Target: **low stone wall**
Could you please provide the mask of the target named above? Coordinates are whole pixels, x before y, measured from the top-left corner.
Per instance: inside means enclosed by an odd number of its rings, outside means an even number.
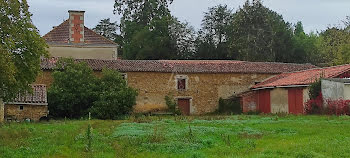
[[[30,119],[34,121],[39,121],[40,118],[48,115],[48,107],[45,105],[18,105],[6,104],[4,110],[6,120],[7,119],[13,119],[18,121],[22,121],[26,119]],[[23,106],[23,109],[20,109],[21,106]]]

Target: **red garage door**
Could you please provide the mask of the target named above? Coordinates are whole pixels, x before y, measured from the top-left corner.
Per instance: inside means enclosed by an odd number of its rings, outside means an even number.
[[[288,97],[289,113],[294,114],[302,114],[304,110],[303,101],[303,89],[299,88],[292,88],[288,90]]]
[[[263,113],[271,113],[271,107],[270,94],[270,90],[260,90],[259,93],[259,111]]]

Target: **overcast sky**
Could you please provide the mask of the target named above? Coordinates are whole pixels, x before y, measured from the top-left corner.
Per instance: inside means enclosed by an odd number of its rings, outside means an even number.
[[[264,4],[273,10],[283,15],[285,20],[294,23],[298,21],[302,21],[307,32],[325,30],[327,26],[340,24],[350,13],[350,0],[263,0]],[[113,14],[113,10],[114,0],[28,0],[30,7],[30,11],[33,15],[32,19],[34,23],[40,31],[40,34],[43,35],[50,31],[52,27],[58,25],[68,18],[68,10],[85,10],[85,25],[90,28],[93,28],[102,18],[110,18],[114,21],[119,21],[118,16]],[[180,20],[188,22],[197,29],[199,29],[204,12],[210,7],[220,4],[226,4],[235,10],[244,4],[245,0],[174,0],[174,2],[170,7],[172,14],[179,18]]]

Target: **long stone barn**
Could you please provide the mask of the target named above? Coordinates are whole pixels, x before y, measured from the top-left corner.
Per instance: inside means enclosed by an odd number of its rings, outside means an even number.
[[[165,96],[173,96],[183,114],[188,115],[200,115],[213,112],[218,108],[218,104],[219,98],[226,99],[250,90],[252,86],[263,81],[268,78],[284,72],[299,71],[316,67],[309,64],[293,64],[279,63],[257,62],[234,61],[214,60],[110,60],[88,59],[74,59],[78,62],[86,62],[94,71],[97,76],[104,67],[116,70],[122,73],[122,74],[127,81],[128,85],[138,90],[137,104],[134,109],[134,113],[141,113],[153,111],[161,111],[166,109]],[[41,67],[43,71],[37,78],[36,84],[44,84],[49,87],[53,80],[51,75],[58,58],[52,58],[50,59],[42,59]]]
[[[342,66],[337,66],[322,68],[317,68],[293,72],[283,73],[266,80],[252,87],[252,91],[241,94],[243,107],[243,112],[253,111],[257,111],[265,113],[281,113],[304,114],[305,104],[309,99],[309,85],[319,79],[323,79],[322,84],[322,91],[324,94],[325,99],[350,99],[350,86],[345,82],[350,82],[342,78],[350,78],[350,65],[340,65]]]

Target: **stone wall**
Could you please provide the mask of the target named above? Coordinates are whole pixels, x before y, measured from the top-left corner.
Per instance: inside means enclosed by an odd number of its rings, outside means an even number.
[[[5,119],[10,118],[14,119],[18,121],[22,121],[28,118],[35,121],[38,121],[40,118],[48,115],[48,107],[44,105],[18,105],[6,104],[5,107]],[[23,110],[20,109],[20,106],[23,106]]]
[[[249,90],[249,88],[257,82],[260,82],[265,79],[272,76],[272,74],[245,74],[233,73],[211,74],[198,73],[184,74],[169,73],[147,72],[126,72],[127,76],[127,82],[129,86],[138,90],[137,104],[135,107],[135,112],[147,112],[152,111],[165,110],[167,107],[164,99],[166,95],[171,95],[175,98],[191,98],[191,114],[198,115],[213,112],[218,108],[218,101],[221,96],[223,100]],[[53,80],[50,71],[44,71],[37,79],[36,83],[41,84],[45,84],[49,87]],[[187,77],[187,89],[184,91],[178,91],[176,87],[176,76],[180,76],[178,75]],[[100,72],[95,72],[95,75],[99,76]]]
[[[259,82],[271,76],[268,74],[180,74],[164,73],[142,72],[127,72],[127,78],[129,86],[137,89],[139,93],[137,100],[137,104],[135,108],[142,113],[142,109],[148,110],[150,106],[162,109],[166,108],[164,97],[167,95],[171,95],[175,98],[191,98],[191,114],[198,115],[213,112],[218,108],[218,103],[220,96],[223,100],[249,90],[249,88],[257,82]],[[188,80],[188,88],[184,91],[178,91],[176,88],[176,75],[187,76]]]
[[[50,87],[50,86],[53,82],[52,72],[54,71],[43,71],[41,72],[40,72],[36,79],[35,83],[33,84],[44,84],[48,87]]]

